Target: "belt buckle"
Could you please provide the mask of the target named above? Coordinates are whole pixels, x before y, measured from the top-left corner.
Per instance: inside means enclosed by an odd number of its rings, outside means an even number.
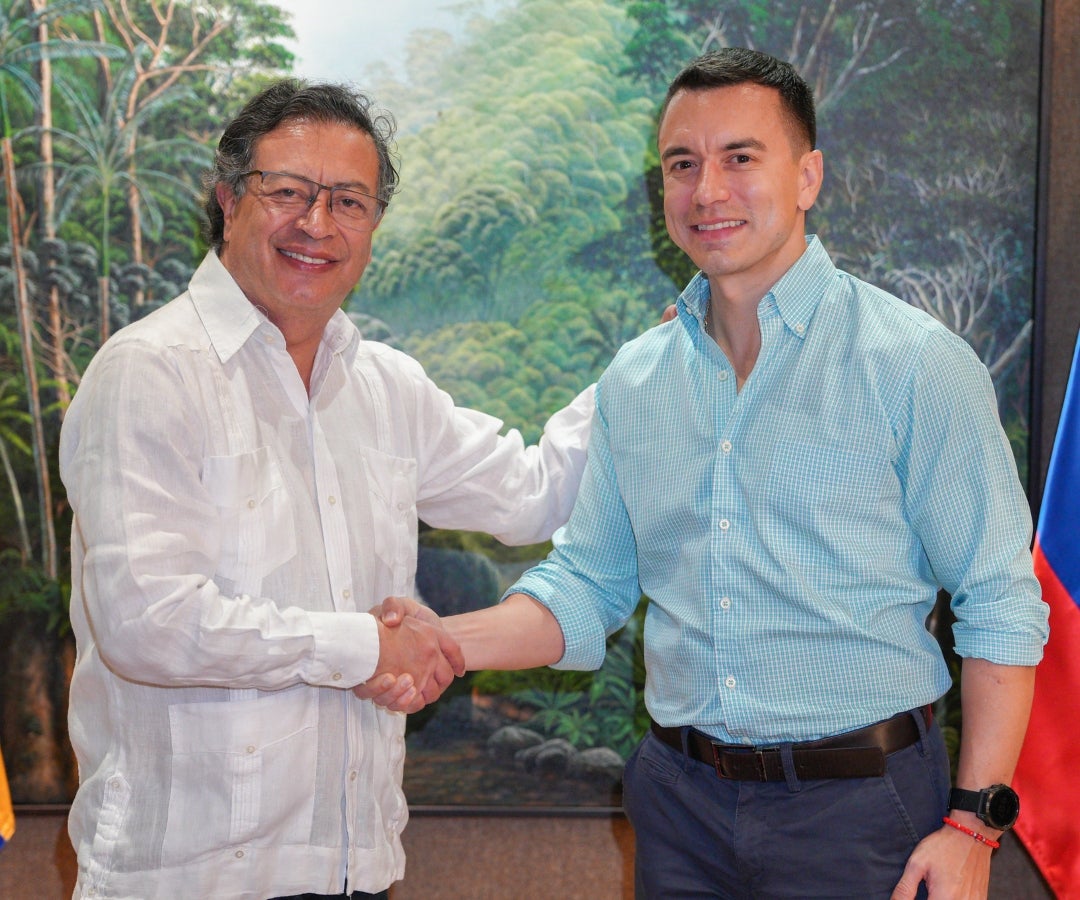
[[[716,743],[711,741],[714,768],[719,778],[727,780],[753,780],[746,767],[739,765],[735,767],[737,771],[729,773],[725,764],[725,756],[734,764],[736,757],[739,762],[753,758],[755,764],[757,781],[766,782],[770,780],[766,762],[766,754],[775,751],[752,747],[733,749],[727,749]]]

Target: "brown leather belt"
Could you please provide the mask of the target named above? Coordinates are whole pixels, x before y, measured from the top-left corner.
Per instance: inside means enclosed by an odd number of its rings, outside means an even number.
[[[918,742],[921,734],[912,713],[921,714],[928,729],[932,721],[932,707],[926,706],[917,710],[901,713],[878,723],[834,736],[790,745],[796,776],[803,780],[842,778],[881,777],[885,772],[885,757]],[[652,721],[651,730],[657,738],[680,752],[684,750],[683,735],[685,730],[686,738],[685,752],[693,759],[713,766],[720,778],[749,781],[786,781],[780,746],[757,747],[716,742],[694,728],[663,727]]]

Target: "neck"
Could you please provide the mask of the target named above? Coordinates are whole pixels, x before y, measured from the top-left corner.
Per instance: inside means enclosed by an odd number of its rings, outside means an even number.
[[[732,305],[713,297],[710,301],[706,316],[706,329],[725,355],[735,371],[737,388],[741,388],[753,369],[761,349],[761,335],[757,312],[757,304]]]

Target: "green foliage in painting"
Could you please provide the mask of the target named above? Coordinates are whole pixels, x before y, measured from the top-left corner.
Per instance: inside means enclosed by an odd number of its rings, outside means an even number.
[[[474,689],[481,693],[499,694],[508,697],[529,711],[525,724],[550,738],[565,738],[578,749],[607,746],[625,759],[648,728],[649,717],[644,705],[643,637],[648,600],[644,597],[626,626],[608,638],[606,656],[601,668],[594,672],[583,672],[543,669],[524,672],[481,672],[474,677]]]
[[[810,222],[843,266],[928,311],[970,342],[991,371],[1021,470],[1025,468],[1033,269],[1040,4],[931,0],[900,4],[882,0],[504,0],[485,16],[464,5],[459,36],[420,27],[412,34],[402,74],[371,65],[363,86],[398,118],[402,184],[374,238],[374,260],[346,308],[370,339],[384,340],[410,352],[459,403],[493,414],[534,443],[548,417],[595,380],[624,343],[656,324],[694,269],[667,237],[655,140],[656,115],[669,78],[696,53],[728,44],[756,47],[792,60],[816,90],[827,180]],[[256,0],[175,3],[163,19],[154,3],[69,0],[8,5],[0,12],[0,110],[12,188],[5,191],[0,283],[0,620],[43,623],[63,648],[66,620],[63,552],[70,516],[56,470],[56,443],[63,412],[101,338],[180,293],[206,247],[200,232],[200,180],[222,124],[259,85],[292,69],[291,27],[284,11]],[[597,673],[481,673],[476,688],[512,696],[546,735],[625,753],[644,729],[643,605],[625,629],[610,638],[606,663]],[[522,567],[547,548],[504,548],[482,535],[423,531],[425,591],[456,610],[492,602]]]
[[[357,306],[401,329],[405,323],[422,333],[456,320],[516,320],[534,302],[551,300],[547,285],[556,274],[579,271],[570,261],[586,245],[619,228],[618,211],[637,179],[649,129],[650,102],[616,74],[623,64],[621,41],[629,34],[626,21],[615,7],[592,0],[525,0],[493,20],[477,23],[468,46],[441,48],[440,65],[434,70],[428,58],[412,84],[379,86],[378,95],[398,96],[412,112],[402,120],[403,185],[377,235],[375,256]]]
[[[60,582],[49,578],[39,567],[26,565],[17,552],[11,549],[0,551],[0,626],[8,616],[18,613],[30,614],[41,617],[47,632],[63,635],[70,631],[65,590]]]

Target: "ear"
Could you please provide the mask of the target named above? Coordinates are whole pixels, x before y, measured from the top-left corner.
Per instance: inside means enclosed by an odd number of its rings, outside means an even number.
[[[800,161],[798,208],[804,212],[809,210],[815,203],[823,181],[823,157],[821,151],[815,149],[804,154]]]
[[[219,182],[215,188],[215,196],[222,209],[224,216],[224,221],[223,240],[228,242],[234,210],[238,200],[231,187],[223,183]]]

